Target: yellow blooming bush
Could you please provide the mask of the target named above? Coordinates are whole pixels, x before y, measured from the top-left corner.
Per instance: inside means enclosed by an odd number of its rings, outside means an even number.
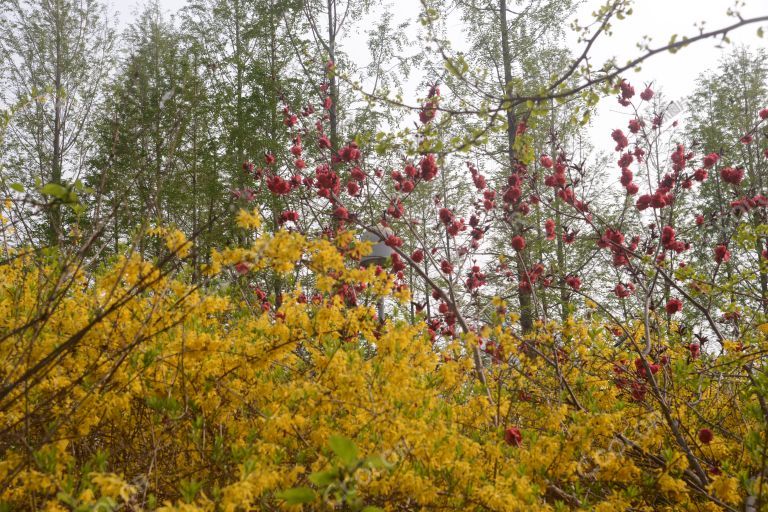
[[[217,273],[236,267],[239,273],[276,272],[295,288],[265,308],[211,286],[193,286],[173,275],[174,264],[189,252],[189,244],[177,231],[160,230],[169,251],[152,262],[130,253],[100,270],[87,270],[78,260],[13,250],[0,266],[0,510],[346,510],[736,510],[762,487],[766,421],[755,396],[744,383],[761,384],[752,369],[765,346],[765,334],[757,331],[717,357],[704,354],[698,360],[670,343],[660,352],[638,357],[633,338],[616,347],[615,326],[600,316],[539,324],[524,339],[513,333],[503,300],[494,299],[497,312],[491,325],[458,339],[433,341],[425,324],[397,314],[380,323],[373,305],[395,292],[393,276],[357,262],[371,248],[348,231],[333,239],[309,239],[288,231],[259,236],[250,246],[213,253],[208,270],[211,285]],[[471,355],[475,342],[506,348],[505,358],[483,356],[483,379],[478,379]],[[240,214],[242,226],[256,229],[260,223],[251,214]],[[705,443],[699,431],[706,427],[715,435]],[[626,337],[642,339],[642,324]]]

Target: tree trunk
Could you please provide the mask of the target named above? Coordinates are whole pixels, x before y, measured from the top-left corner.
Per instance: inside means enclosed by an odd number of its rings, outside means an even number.
[[[330,96],[332,104],[329,110],[330,134],[331,148],[334,155],[339,149],[338,137],[338,120],[337,116],[338,88],[335,73],[331,73],[329,86]],[[336,47],[335,43],[336,33],[336,0],[327,0],[328,22],[328,43],[329,61],[335,65],[336,61],[336,56],[335,51]]]
[[[509,45],[507,18],[507,0],[500,0],[499,5],[500,28],[502,40],[502,54],[504,73],[504,93],[507,98],[510,94],[509,88],[512,80],[511,61],[511,53]],[[514,172],[514,165],[517,159],[515,154],[514,145],[516,134],[516,117],[511,105],[506,105],[508,157],[510,172]],[[518,296],[520,307],[520,324],[523,332],[529,332],[533,326],[533,306],[530,294],[519,289]],[[519,251],[517,259],[517,272],[521,279],[526,275],[525,255],[528,251]],[[514,235],[521,234],[521,226],[513,225]]]

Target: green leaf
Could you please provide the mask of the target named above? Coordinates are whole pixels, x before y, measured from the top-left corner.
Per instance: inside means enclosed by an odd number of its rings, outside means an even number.
[[[60,199],[66,196],[67,192],[66,188],[58,184],[52,183],[48,183],[41,188],[40,192],[44,195],[49,195]]]
[[[307,487],[296,487],[277,493],[277,497],[283,500],[289,505],[293,505],[309,503],[315,500],[316,496],[314,491]]]
[[[25,189],[22,183],[13,183],[11,185],[10,183],[10,188],[18,192],[19,192],[23,193]]]
[[[335,470],[325,471],[312,473],[309,477],[309,481],[318,486],[319,487],[326,487],[335,481],[338,477],[338,472]]]
[[[358,457],[357,449],[352,441],[344,436],[330,436],[329,445],[331,449],[345,465],[353,465],[357,460],[357,455]]]
[[[375,469],[391,469],[393,466],[385,461],[381,456],[375,455],[377,456],[371,456],[365,459],[365,464],[369,467]]]

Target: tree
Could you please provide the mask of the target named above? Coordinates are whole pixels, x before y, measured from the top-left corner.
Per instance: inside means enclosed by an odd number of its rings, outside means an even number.
[[[14,103],[23,97],[46,98],[17,113],[9,129],[3,154],[4,165],[14,177],[32,189],[35,183],[61,185],[83,178],[91,145],[84,135],[90,126],[95,105],[100,101],[104,81],[110,70],[114,35],[108,23],[104,6],[97,0],[5,0],[2,4],[4,15],[0,20],[0,80],[8,95],[8,101]],[[45,210],[45,225],[36,227],[50,245],[58,245],[64,233],[61,204],[55,200]]]
[[[716,70],[699,77],[695,90],[687,102],[690,115],[687,131],[692,146],[707,154],[712,154],[725,163],[712,166],[709,172],[709,178],[703,185],[701,202],[691,205],[704,221],[699,233],[706,246],[734,243],[750,243],[753,249],[752,255],[739,262],[758,276],[759,289],[754,289],[749,282],[742,282],[745,288],[740,291],[759,302],[764,313],[768,313],[768,278],[764,266],[764,251],[767,247],[766,235],[757,228],[767,221],[764,210],[759,207],[763,197],[768,191],[768,158],[764,153],[766,137],[764,132],[756,129],[757,113],[768,105],[768,55],[762,48],[752,51],[742,47],[734,50],[721,61]],[[734,188],[723,173],[726,167],[736,167],[736,173],[743,172],[743,180]],[[749,221],[749,230],[740,234],[741,239],[731,239],[732,227],[741,223],[743,218]],[[734,297],[734,303],[743,301]]]

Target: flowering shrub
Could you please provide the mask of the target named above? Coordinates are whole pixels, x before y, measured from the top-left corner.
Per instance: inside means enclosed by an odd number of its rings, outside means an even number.
[[[530,131],[541,114],[532,109],[516,127],[509,168],[491,178],[470,161],[460,179],[445,185],[471,191],[464,211],[436,192],[452,161],[433,150],[444,97],[434,84],[418,109],[420,149],[387,172],[367,162],[366,148],[351,139],[337,150],[325,130],[334,99],[296,113],[285,105],[283,124],[292,143],[284,154],[268,154],[241,167],[253,182],[232,194],[244,207],[236,216],[242,244],[210,253],[201,280],[187,279],[184,261],[194,253],[194,241],[175,229],[160,227],[143,234],[164,249],[154,260],[131,251],[98,269],[87,253],[5,247],[0,274],[0,509],[93,510],[222,510],[287,509],[404,510],[437,508],[455,510],[755,510],[764,504],[768,417],[763,359],[768,345],[768,296],[752,284],[766,272],[764,217],[745,215],[768,207],[755,179],[725,152],[697,155],[682,144],[663,145],[664,121],[651,87],[644,87],[636,103],[634,87],[623,79],[616,84],[619,104],[634,111],[627,128],[610,132],[616,154],[615,182],[624,202],[609,212],[594,209],[583,187],[589,172],[555,139],[548,154],[535,155]],[[547,254],[573,243],[585,244],[613,272],[610,280],[591,280],[583,268],[568,268]],[[713,180],[730,202],[714,216],[685,211],[679,207]],[[760,111],[738,144],[761,144],[767,115]],[[365,231],[391,254],[387,262],[365,260],[373,243],[360,241]],[[494,258],[482,258],[490,234],[504,240]],[[564,306],[559,318],[546,314],[553,296]]]
[[[246,274],[268,269],[283,274],[310,272],[317,285],[311,296],[298,287],[276,304],[274,296],[264,296],[261,308],[184,284],[167,273],[166,266],[185,254],[189,244],[178,232],[158,230],[168,248],[167,256],[153,263],[131,253],[93,276],[52,259],[17,252],[0,267],[2,355],[2,502],[6,508],[61,510],[238,510],[344,506],[357,510],[435,507],[452,509],[553,510],[564,507],[609,510],[632,508],[691,510],[733,509],[760,486],[765,420],[748,383],[767,341],[759,329],[725,344],[723,354],[693,353],[675,320],[664,328],[665,348],[646,357],[630,347],[643,344],[643,321],[619,326],[595,311],[588,319],[538,323],[533,333],[521,337],[507,327],[515,318],[502,299],[493,299],[495,312],[489,325],[440,346],[432,343],[427,324],[393,319],[380,323],[371,304],[396,290],[394,277],[374,267],[360,268],[357,261],[371,249],[347,230],[330,239],[309,240],[294,232],[260,233],[251,246],[214,253],[209,276],[247,262]],[[485,385],[477,379],[466,347],[479,343],[492,358],[485,367]],[[242,211],[239,224],[253,231],[260,223],[256,214]],[[615,342],[623,336],[631,340],[618,348]]]

